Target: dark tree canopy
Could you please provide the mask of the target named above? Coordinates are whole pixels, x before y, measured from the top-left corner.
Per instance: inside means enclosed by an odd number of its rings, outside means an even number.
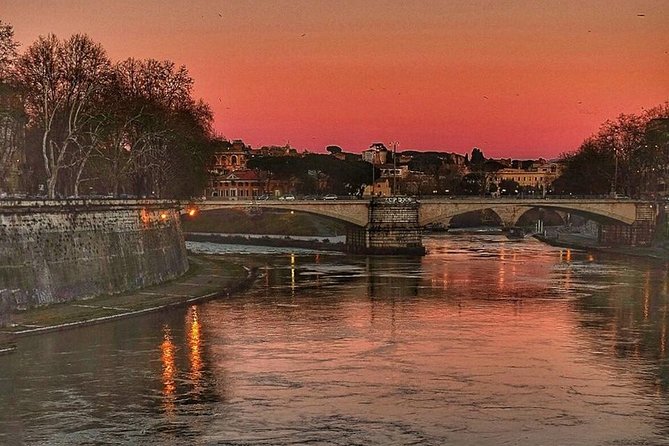
[[[313,154],[308,154],[302,157],[259,157],[253,158],[247,163],[247,167],[266,171],[278,179],[285,180],[297,179],[302,187],[298,192],[307,194],[318,193],[354,194],[358,192],[362,184],[370,184],[372,179],[372,172],[368,163],[357,160],[341,160],[327,155]],[[316,176],[327,182],[326,190],[319,190]]]
[[[589,138],[575,152],[564,154],[561,158],[565,168],[561,177],[556,180],[553,188],[557,193],[590,194],[602,195],[610,193],[623,194],[635,197],[656,194],[658,185],[668,181],[669,149],[667,145],[667,128],[660,125],[669,118],[669,102],[647,111],[640,115],[620,115],[614,120],[606,121],[595,135]]]
[[[76,34],[63,40],[53,35],[41,37],[17,56],[11,27],[0,23],[0,121],[4,135],[11,134],[15,145],[21,132],[8,126],[19,124],[26,137],[19,148],[13,146],[13,152],[21,151],[25,160],[23,189],[27,192],[42,192],[51,197],[87,194],[113,194],[152,195],[162,197],[187,197],[199,192],[204,186],[206,178],[206,164],[212,153],[212,114],[207,104],[192,97],[193,80],[184,66],[177,66],[170,61],[128,59],[117,63],[110,61],[103,47],[86,35]],[[8,121],[5,105],[11,104],[12,119]],[[12,84],[10,89],[4,79],[7,72],[11,74]],[[4,157],[0,157],[0,166],[5,172]],[[13,89],[21,95],[8,94]]]
[[[485,162],[485,158],[483,152],[479,149],[475,147],[472,151],[471,153],[470,164],[476,166],[481,165]]]

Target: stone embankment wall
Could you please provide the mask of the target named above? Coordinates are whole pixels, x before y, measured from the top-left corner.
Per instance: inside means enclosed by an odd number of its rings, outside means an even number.
[[[600,225],[598,237],[599,244],[605,246],[648,246],[652,245],[655,235],[659,211],[655,205],[644,204],[636,205],[636,219],[631,225],[617,224],[604,224]]]
[[[10,311],[36,307],[108,293],[118,293],[166,281],[183,274],[188,268],[188,264],[177,202],[163,200],[105,200],[31,201],[0,201],[0,317]]]

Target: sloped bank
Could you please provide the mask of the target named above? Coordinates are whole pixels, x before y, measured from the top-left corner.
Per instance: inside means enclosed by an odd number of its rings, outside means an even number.
[[[104,295],[84,300],[65,302],[44,307],[15,312],[10,315],[10,323],[5,327],[0,329],[0,354],[11,352],[14,348],[17,337],[28,336],[110,322],[123,318],[134,317],[204,302],[208,300],[231,295],[242,291],[251,286],[257,276],[258,270],[256,266],[247,267],[234,262],[227,261],[218,256],[196,255],[190,254],[189,258],[191,267],[187,273],[172,281],[137,290],[115,295]]]
[[[220,243],[223,244],[233,244],[258,246],[279,247],[297,248],[330,251],[346,251],[346,243],[332,243],[320,240],[316,238],[309,240],[301,240],[288,237],[283,238],[269,237],[249,237],[240,235],[236,235],[208,233],[194,233],[186,232],[184,235],[187,241]]]
[[[582,237],[571,236],[568,234],[560,234],[559,238],[544,236],[537,234],[533,237],[543,242],[552,246],[583,250],[585,251],[598,252],[625,256],[650,258],[665,261],[669,261],[669,250],[661,247],[622,247],[600,246],[593,240],[586,240]]]

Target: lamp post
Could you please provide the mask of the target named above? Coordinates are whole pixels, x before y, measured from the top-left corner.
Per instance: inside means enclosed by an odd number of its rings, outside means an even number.
[[[397,191],[396,186],[396,171],[397,167],[396,156],[396,149],[399,144],[397,141],[393,141],[389,143],[393,149],[393,188],[392,192],[393,196],[396,195]]]
[[[375,196],[375,169],[374,158],[372,158],[372,164],[371,162],[372,168],[372,198],[376,197]]]
[[[612,197],[616,199],[617,192],[617,188],[618,166],[618,151],[616,147],[614,145],[614,173],[613,184]]]
[[[618,134],[615,130],[613,136],[609,136],[609,140],[610,140],[613,148],[614,154],[614,175],[613,180],[611,184],[611,197],[615,199],[617,192],[617,188],[618,166]]]

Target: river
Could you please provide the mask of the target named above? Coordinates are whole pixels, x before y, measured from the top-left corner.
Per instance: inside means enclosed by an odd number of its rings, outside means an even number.
[[[235,247],[220,247],[226,256],[261,262],[261,275],[253,289],[243,294],[183,309],[62,332],[20,339],[16,353],[0,357],[0,444],[198,444],[267,445],[294,444],[358,445],[384,444],[467,445],[600,445],[669,444],[669,362],[667,355],[669,292],[669,263],[598,255],[547,246],[534,240],[510,241],[501,236],[460,234],[425,238],[429,254],[422,258],[349,256],[305,251],[234,254]]]

